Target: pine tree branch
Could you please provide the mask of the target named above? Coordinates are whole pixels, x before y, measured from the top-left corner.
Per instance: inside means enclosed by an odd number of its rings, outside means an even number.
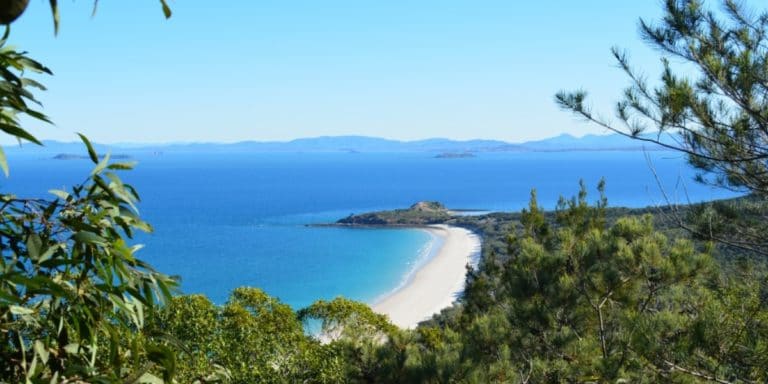
[[[669,367],[670,371],[676,371],[688,374],[689,375],[710,381],[722,384],[733,384],[733,382],[717,378],[718,377],[708,375],[700,372],[685,368],[675,364],[667,360],[664,360],[664,364],[665,364]]]

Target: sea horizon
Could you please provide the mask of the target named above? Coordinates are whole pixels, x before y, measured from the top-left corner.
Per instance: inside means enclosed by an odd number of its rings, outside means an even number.
[[[468,138],[430,137],[414,139],[405,139],[377,136],[355,135],[329,135],[298,137],[282,140],[255,139],[230,141],[213,141],[107,142],[91,142],[95,149],[103,154],[116,151],[134,154],[158,153],[158,151],[205,153],[209,151],[246,152],[368,152],[385,153],[444,152],[448,153],[525,152],[596,151],[669,151],[670,148],[640,140],[632,140],[624,135],[612,132],[600,134],[589,134],[575,135],[564,133],[533,140],[513,140],[494,138]],[[54,140],[41,140],[42,145],[28,144],[24,145],[4,144],[5,150],[14,155],[47,155],[52,153],[71,156],[85,156],[85,145],[73,135],[73,139],[68,141]],[[640,137],[659,139],[662,143],[676,145],[675,137],[668,133],[660,136],[641,134]]]

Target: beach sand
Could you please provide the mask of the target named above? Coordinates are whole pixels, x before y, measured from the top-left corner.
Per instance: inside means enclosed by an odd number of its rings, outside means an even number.
[[[442,225],[433,225],[425,229],[442,240],[442,244],[433,257],[414,273],[409,282],[395,292],[376,303],[372,307],[375,312],[388,315],[392,323],[402,328],[411,329],[417,327],[418,323],[429,318],[434,314],[451,305],[464,289],[466,270],[466,265],[473,263],[471,259],[480,253],[480,238],[467,229]]]

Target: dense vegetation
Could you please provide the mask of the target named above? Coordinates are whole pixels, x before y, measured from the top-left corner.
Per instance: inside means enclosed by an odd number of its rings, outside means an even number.
[[[533,192],[529,208],[520,213],[495,213],[478,216],[455,216],[440,222],[467,227],[483,234],[483,256],[478,270],[469,272],[465,296],[460,303],[421,325],[407,345],[380,348],[406,348],[406,366],[387,367],[403,374],[398,379],[415,382],[507,382],[614,381],[625,378],[633,382],[685,382],[692,379],[745,380],[761,381],[766,377],[768,338],[768,313],[761,284],[765,277],[760,256],[709,241],[696,240],[676,225],[671,207],[637,209],[609,208],[603,193],[594,205],[589,205],[584,185],[577,197],[562,200],[555,212],[540,211]],[[673,208],[693,218],[715,206],[736,210],[747,206],[764,213],[768,208],[751,197]],[[402,223],[392,217],[414,217],[405,210],[360,215],[365,218],[378,216]],[[660,229],[654,229],[654,222],[661,222]]]
[[[404,224],[448,223],[472,228],[483,234],[485,242],[479,269],[468,271],[466,291],[459,303],[414,330],[400,330],[363,304],[339,298],[329,302],[321,301],[297,312],[257,288],[237,288],[224,306],[216,306],[203,296],[172,295],[176,283],[137,258],[131,239],[135,230],[152,230],[137,214],[138,193],[116,175],[133,165],[99,157],[86,138],[82,139],[95,168],[82,184],[69,191],[54,191],[50,200],[24,199],[3,192],[0,202],[0,383],[206,383],[469,382],[473,383],[594,382],[768,382],[768,293],[763,228],[766,211],[765,141],[768,134],[768,46],[766,40],[767,13],[753,15],[729,0],[724,2],[731,21],[723,23],[697,1],[667,1],[664,23],[657,27],[642,23],[646,38],[664,51],[690,61],[705,75],[694,83],[676,76],[667,64],[660,89],[653,91],[630,70],[624,55],[616,55],[635,83],[619,107],[619,116],[628,123],[630,136],[638,136],[643,122],[630,117],[634,111],[664,131],[671,129],[683,136],[680,148],[702,172],[701,180],[753,193],[748,199],[645,211],[608,209],[601,182],[597,200],[590,205],[585,185],[574,198],[562,199],[555,212],[542,212],[533,192],[529,207],[518,214],[493,214],[476,217],[455,217],[436,203],[419,204],[407,210],[348,218],[347,223]],[[38,143],[20,124],[21,115],[47,121],[45,116],[27,105],[36,103],[30,89],[43,87],[26,75],[51,71],[22,52],[5,46],[6,38],[0,41],[0,130],[18,139]],[[583,104],[584,93],[558,95],[562,105],[600,124]],[[321,337],[307,335],[305,325],[321,324]],[[8,173],[6,160],[0,151],[0,166]],[[50,1],[58,24],[57,1]],[[6,25],[14,19],[0,12]]]

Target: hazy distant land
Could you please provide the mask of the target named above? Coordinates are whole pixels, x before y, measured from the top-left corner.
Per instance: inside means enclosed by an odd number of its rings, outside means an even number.
[[[434,158],[449,159],[468,158],[472,158],[477,156],[472,153],[473,152],[445,152],[434,156]]]
[[[108,144],[94,144],[98,153],[109,153],[134,154],[139,153],[159,156],[165,153],[242,153],[246,152],[307,153],[333,152],[338,153],[433,153],[435,158],[453,158],[472,157],[479,153],[518,152],[608,151],[666,150],[665,148],[655,144],[631,139],[618,134],[600,135],[587,135],[578,138],[567,134],[541,140],[516,143],[494,140],[467,140],[463,141],[439,138],[411,141],[404,141],[362,136],[329,136],[299,139],[281,142],[273,141],[247,141],[232,143],[179,143],[157,144],[128,143]],[[84,151],[83,144],[76,142],[43,141],[44,147],[26,143],[23,148],[13,145],[3,147],[9,152],[56,154],[78,154]]]
[[[87,155],[68,153],[60,153],[52,157],[52,158],[56,160],[86,160],[91,158]],[[131,156],[127,154],[114,154],[110,155],[110,159],[115,160],[120,160],[131,159]],[[103,159],[107,155],[99,155],[99,158]]]

